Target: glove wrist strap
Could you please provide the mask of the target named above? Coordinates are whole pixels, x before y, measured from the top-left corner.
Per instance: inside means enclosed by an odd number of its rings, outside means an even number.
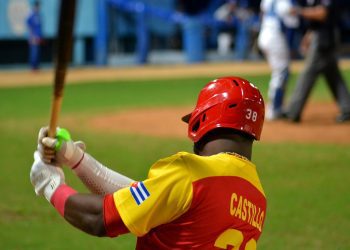
[[[63,184],[59,186],[52,196],[50,202],[61,215],[63,218],[64,216],[65,204],[68,198],[73,195],[77,193],[77,191],[65,184]]]

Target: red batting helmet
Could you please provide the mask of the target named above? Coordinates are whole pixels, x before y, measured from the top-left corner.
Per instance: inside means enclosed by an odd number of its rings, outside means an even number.
[[[235,130],[241,131],[253,137],[255,139],[259,141],[263,125],[265,112],[263,99],[257,87],[248,81],[238,77],[223,77],[209,82],[201,91],[198,97],[196,106],[193,112],[183,117],[182,120],[188,123],[188,136],[192,141],[197,142],[208,132],[216,128],[231,128]]]

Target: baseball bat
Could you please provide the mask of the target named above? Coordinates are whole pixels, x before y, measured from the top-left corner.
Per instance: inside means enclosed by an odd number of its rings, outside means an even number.
[[[58,28],[58,32],[56,37],[55,62],[54,80],[53,93],[48,136],[53,138],[55,137],[57,124],[58,124],[58,117],[61,109],[67,66],[71,57],[72,50],[73,34],[74,21],[75,17],[76,0],[61,0],[59,16]]]

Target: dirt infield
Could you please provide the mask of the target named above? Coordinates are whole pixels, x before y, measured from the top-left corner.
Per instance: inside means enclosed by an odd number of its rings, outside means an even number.
[[[190,65],[152,66],[135,67],[70,69],[67,76],[67,84],[78,83],[83,83],[84,81],[113,80],[161,79],[170,78],[201,77],[217,77],[225,75],[255,75],[269,73],[268,65],[264,62],[223,62],[225,63],[196,64]],[[306,107],[302,124],[290,124],[282,121],[265,123],[261,141],[272,142],[297,142],[320,143],[350,144],[350,123],[339,125],[334,122],[338,110],[334,103],[312,103]],[[127,133],[166,137],[186,138],[186,124],[179,122],[179,117],[191,110],[191,108],[182,108],[166,107],[168,108],[129,110],[121,113],[105,114],[89,118],[88,124],[89,128],[114,133]],[[53,70],[45,70],[37,73],[26,71],[0,71],[0,87],[13,87],[51,84],[53,79]],[[291,72],[299,72],[303,65],[302,61],[292,63]],[[350,60],[341,60],[341,69],[350,69]],[[77,123],[74,118],[66,117],[67,126],[74,127]]]
[[[265,142],[286,142],[319,143],[350,144],[350,123],[344,124],[336,124],[334,120],[337,113],[337,108],[335,104],[327,103],[314,103],[306,107],[303,122],[299,124],[293,124],[283,121],[265,122],[261,140]],[[165,107],[163,108],[140,109],[111,114],[100,115],[89,119],[88,126],[93,129],[110,133],[125,133],[146,135],[159,137],[182,138],[186,138],[186,124],[180,121],[180,117],[189,112],[191,108],[183,108]]]

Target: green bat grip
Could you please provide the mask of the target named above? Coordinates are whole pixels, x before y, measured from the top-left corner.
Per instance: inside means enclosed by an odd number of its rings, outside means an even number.
[[[58,151],[61,149],[63,142],[68,141],[72,140],[71,139],[71,136],[68,130],[67,130],[63,128],[59,128],[56,134],[56,136],[57,142],[55,146],[55,150]]]

